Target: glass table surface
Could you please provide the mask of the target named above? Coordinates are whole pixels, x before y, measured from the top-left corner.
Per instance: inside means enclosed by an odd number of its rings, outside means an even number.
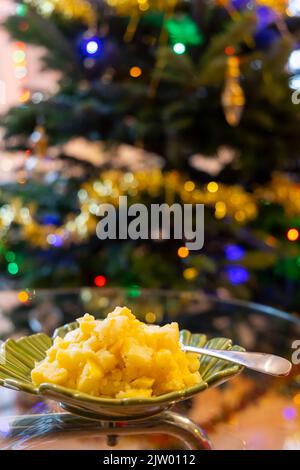
[[[128,425],[122,422],[117,430],[110,430],[109,424],[79,418],[64,412],[57,403],[8,389],[0,388],[0,449],[85,449],[89,450],[108,449],[144,449],[151,450],[187,448],[187,441],[177,427],[191,426],[188,417],[195,425],[191,432],[206,434],[213,449],[300,449],[300,366],[294,363],[290,377],[276,378],[245,370],[238,376],[224,384],[199,394],[194,398],[181,402],[171,411],[148,422]],[[56,327],[73,321],[87,311],[101,319],[117,305],[128,305],[143,322],[163,324],[172,321],[177,321],[181,328],[186,328],[194,332],[204,332],[209,336],[228,337],[247,349],[277,354],[291,360],[293,354],[298,359],[294,349],[298,340],[300,348],[300,319],[270,307],[229,299],[221,299],[198,292],[185,292],[142,290],[135,286],[129,289],[104,289],[88,288],[27,291],[27,296],[18,292],[0,292],[0,340],[10,337],[16,338],[41,331],[51,335]]]

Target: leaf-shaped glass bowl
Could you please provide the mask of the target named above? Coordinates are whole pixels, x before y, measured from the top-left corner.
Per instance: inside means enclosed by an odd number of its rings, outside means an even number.
[[[71,323],[56,330],[52,338],[44,334],[37,334],[22,338],[16,341],[12,339],[7,340],[2,346],[0,356],[0,385],[12,389],[42,396],[57,401],[66,410],[78,415],[100,420],[116,421],[140,419],[157,414],[170,407],[177,402],[188,398],[208,388],[226,381],[242,371],[243,367],[204,355],[200,357],[200,370],[202,381],[196,386],[150,398],[135,398],[113,399],[96,397],[71,389],[49,383],[45,383],[36,388],[31,380],[31,371],[36,363],[44,359],[46,352],[51,346],[56,336],[64,337],[66,333],[78,327],[78,323]],[[180,337],[182,344],[212,349],[231,350],[245,350],[238,346],[232,346],[232,340],[225,338],[215,338],[208,340],[205,334],[192,334],[187,330],[181,330]]]

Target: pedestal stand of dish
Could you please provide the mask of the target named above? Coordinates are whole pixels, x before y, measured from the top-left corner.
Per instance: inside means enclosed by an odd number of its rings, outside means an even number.
[[[92,434],[102,435],[106,436],[107,445],[112,446],[117,445],[118,441],[121,436],[137,435],[165,434],[177,438],[182,444],[183,448],[191,450],[211,450],[212,446],[204,431],[188,418],[177,413],[167,410],[157,415],[143,419],[127,421],[106,421],[95,419],[84,418],[68,413],[53,413],[42,415],[34,415],[18,417],[12,422],[8,448],[14,448],[14,443],[22,441],[22,446],[31,448],[33,442],[36,437],[50,439],[52,435],[57,437],[58,434],[65,435],[72,432],[72,436],[86,436]],[[24,430],[27,429],[26,438],[24,441]]]

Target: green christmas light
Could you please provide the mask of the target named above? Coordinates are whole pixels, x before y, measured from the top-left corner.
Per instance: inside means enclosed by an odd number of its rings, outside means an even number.
[[[12,262],[8,264],[7,269],[9,273],[9,274],[14,275],[15,275],[19,272],[19,268],[17,264],[14,262]]]
[[[128,296],[132,298],[136,298],[140,296],[141,295],[141,291],[139,286],[135,285],[134,285],[130,287],[128,291]]]
[[[16,7],[16,14],[19,16],[25,16],[27,12],[27,6],[23,4],[18,4]]]
[[[182,43],[176,43],[175,45],[174,43],[173,49],[176,54],[181,55],[185,53],[186,51],[186,46]]]
[[[169,34],[170,39],[172,44],[175,45],[178,43],[181,43],[187,45],[195,46],[199,45],[203,43],[203,37],[195,21],[188,15],[183,16],[169,19],[165,22],[165,26]]]

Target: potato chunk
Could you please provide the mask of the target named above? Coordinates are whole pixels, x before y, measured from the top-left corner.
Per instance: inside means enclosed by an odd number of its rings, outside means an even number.
[[[64,368],[60,367],[57,361],[52,362],[43,362],[36,366],[33,370],[31,374],[32,380],[35,385],[39,385],[43,383],[52,383],[57,385],[61,385],[65,383],[68,378],[68,371]]]
[[[127,307],[117,307],[113,312],[109,313],[105,320],[96,320],[93,316],[86,314],[78,320],[79,328],[69,332],[64,338],[56,338],[52,346],[48,351],[44,360],[36,365],[31,374],[32,380],[35,385],[43,383],[51,383],[71,388],[95,396],[118,398],[148,398],[195,385],[201,381],[201,377],[199,373],[199,359],[197,355],[184,353],[180,348],[178,323],[172,323],[161,327],[154,325],[148,325],[138,321]]]

